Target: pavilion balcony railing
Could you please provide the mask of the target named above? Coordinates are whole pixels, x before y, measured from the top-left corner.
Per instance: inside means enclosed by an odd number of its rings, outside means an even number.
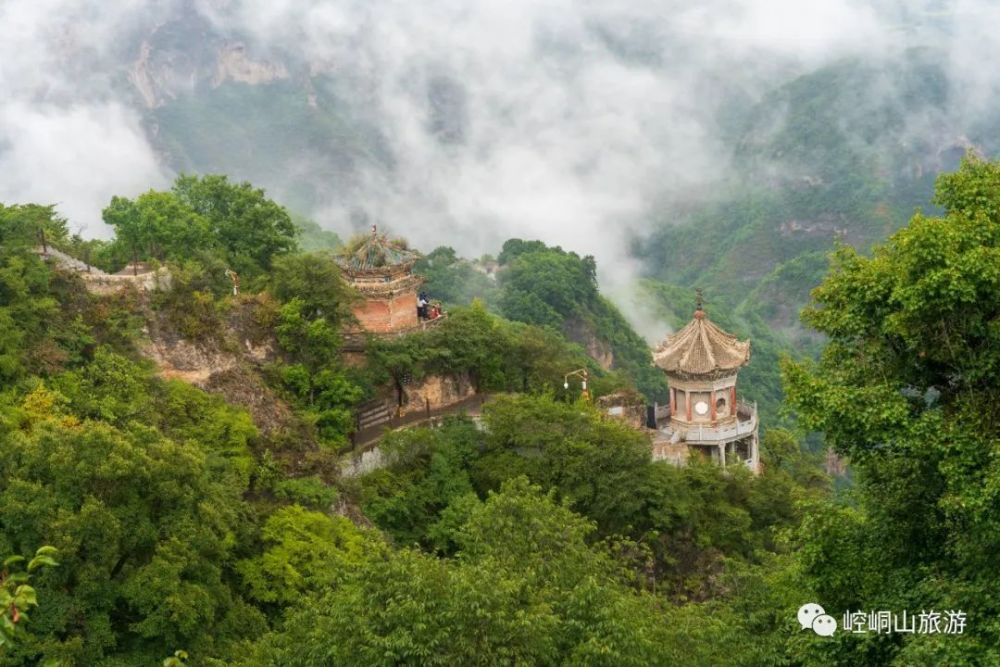
[[[735,423],[722,426],[713,426],[709,424],[692,424],[686,428],[686,441],[690,444],[714,444],[731,441],[752,434],[757,426],[758,415],[756,402],[751,403],[737,399],[737,418]],[[662,406],[656,405],[655,410],[656,418],[658,423],[662,420],[666,421],[670,419],[670,413],[669,406]]]
[[[716,426],[693,425],[687,428],[686,441],[690,444],[728,442],[751,434],[757,429],[757,407],[756,402],[752,404],[737,400],[737,420],[734,424],[722,427]]]

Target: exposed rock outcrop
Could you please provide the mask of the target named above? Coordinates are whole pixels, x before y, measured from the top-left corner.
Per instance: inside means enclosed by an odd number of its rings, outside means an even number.
[[[228,402],[245,408],[261,431],[266,434],[286,430],[298,430],[298,423],[291,409],[266,384],[260,373],[260,364],[274,358],[277,346],[254,320],[253,311],[256,304],[245,301],[236,306],[227,319],[224,329],[216,338],[194,341],[179,336],[163,314],[149,314],[146,328],[147,340],[142,349],[143,354],[157,365],[162,376],[169,379],[178,379],[223,396]]]
[[[469,378],[463,375],[457,376],[430,376],[417,383],[404,385],[404,397],[403,404],[400,408],[400,414],[403,416],[424,411],[429,407],[433,410],[460,402],[474,395],[475,389]]]
[[[590,357],[594,359],[604,370],[609,370],[614,366],[615,358],[610,344],[597,336],[591,325],[579,319],[570,319],[565,322],[564,333],[568,339],[581,345]]]
[[[288,72],[283,64],[254,60],[247,56],[245,46],[241,43],[230,43],[223,46],[218,54],[214,76],[211,81],[213,88],[228,80],[253,85],[259,85],[282,79],[288,78]]]
[[[136,58],[127,68],[127,76],[146,109],[156,109],[185,94],[193,93],[202,86],[215,88],[228,81],[253,85],[261,85],[288,78],[289,73],[284,64],[251,57],[244,43],[225,41],[197,12],[185,14],[156,28],[140,44]],[[178,40],[178,34],[202,34],[203,38],[192,42],[193,49]]]

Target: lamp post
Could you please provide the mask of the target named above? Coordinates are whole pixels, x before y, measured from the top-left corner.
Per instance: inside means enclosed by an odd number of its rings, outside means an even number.
[[[564,389],[569,389],[569,379],[572,375],[581,378],[582,397],[586,400],[590,398],[587,384],[589,375],[587,370],[584,367],[567,373],[564,377]]]

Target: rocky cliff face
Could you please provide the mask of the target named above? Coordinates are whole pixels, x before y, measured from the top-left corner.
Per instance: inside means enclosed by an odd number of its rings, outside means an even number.
[[[578,319],[570,319],[565,322],[564,332],[568,339],[581,345],[590,357],[594,359],[604,370],[610,370],[614,365],[615,359],[610,343],[598,337],[592,326],[586,322]]]
[[[476,391],[467,375],[457,376],[430,376],[417,383],[404,385],[404,403],[400,410],[401,415],[405,415],[424,412],[428,407],[432,410],[458,403],[474,395]]]
[[[229,80],[250,85],[259,85],[282,79],[286,79],[289,75],[286,67],[281,63],[276,63],[263,60],[254,60],[247,54],[245,45],[241,43],[224,44],[217,54],[215,73],[211,82],[212,86],[216,87]]]
[[[217,33],[212,25],[197,13],[189,12],[162,24],[141,40],[135,60],[128,66],[127,77],[146,109],[158,108],[183,95],[194,93],[202,86],[215,88],[228,81],[254,85],[260,85],[288,78],[290,74],[284,64],[254,57],[244,42],[228,40]]]
[[[246,302],[240,304],[229,318],[224,331],[216,338],[193,341],[180,336],[166,317],[159,313],[148,313],[145,331],[147,339],[141,350],[144,355],[155,363],[164,378],[184,381],[210,392],[222,395],[228,402],[245,408],[261,431],[266,434],[287,430],[298,430],[298,424],[291,410],[266,384],[260,373],[260,364],[274,358],[277,347],[276,343],[249,324],[254,303]]]

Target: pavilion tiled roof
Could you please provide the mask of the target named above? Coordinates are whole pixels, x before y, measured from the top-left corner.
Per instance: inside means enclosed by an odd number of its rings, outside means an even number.
[[[690,322],[675,334],[668,336],[654,351],[654,364],[665,371],[693,375],[705,375],[734,370],[748,363],[750,356],[750,341],[739,341],[735,336],[721,329],[708,319],[704,311],[699,308]]]

